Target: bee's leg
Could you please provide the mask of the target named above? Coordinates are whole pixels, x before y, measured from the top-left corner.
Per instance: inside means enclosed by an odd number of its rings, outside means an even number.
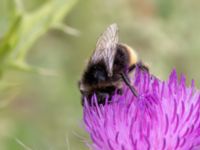
[[[144,64],[143,65],[142,61],[139,61],[138,63],[131,65],[128,69],[128,73],[129,73],[135,69],[137,65],[139,68],[140,69],[144,71],[149,72],[149,68]]]
[[[132,71],[136,68],[136,65],[135,64],[131,65],[128,69],[128,73]]]
[[[123,94],[123,90],[121,89],[117,89],[117,94],[122,95]]]
[[[107,93],[101,92],[97,92],[97,98],[98,102],[97,100],[99,106],[100,104],[105,105],[106,104],[106,100],[108,100],[108,103],[111,102],[111,96]]]
[[[137,98],[138,94],[136,90],[130,83],[130,81],[127,74],[123,73],[121,73],[122,77],[122,78],[127,86],[129,87],[133,94],[134,94]]]
[[[144,71],[149,72],[149,68],[144,64],[143,65],[142,61],[140,61],[136,64],[139,68],[140,69]]]
[[[81,99],[81,105],[84,106],[85,102],[85,96],[82,96]],[[90,105],[90,104],[89,103],[89,105]]]

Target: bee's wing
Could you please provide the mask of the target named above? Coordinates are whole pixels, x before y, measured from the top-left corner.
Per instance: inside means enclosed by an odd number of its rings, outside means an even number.
[[[96,44],[96,48],[92,55],[90,59],[90,63],[92,64],[97,63],[100,61],[104,61],[107,68],[106,68],[107,70],[109,75],[112,75],[112,71],[114,60],[115,55],[116,53],[116,49],[118,41],[118,29],[117,24],[111,24],[104,32],[99,38]]]

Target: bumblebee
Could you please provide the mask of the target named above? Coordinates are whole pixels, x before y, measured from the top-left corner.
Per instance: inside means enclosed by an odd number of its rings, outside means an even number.
[[[118,29],[117,24],[111,24],[102,34],[99,38],[96,44],[96,48],[90,58],[86,68],[79,83],[79,88],[82,95],[82,105],[84,105],[84,98],[86,98],[91,105],[91,98],[95,93],[97,97],[98,104],[105,104],[106,99],[107,97],[109,102],[111,101],[111,97],[117,92],[119,94],[123,94],[122,88],[123,82],[129,87],[135,97],[139,96],[134,86],[133,87],[129,78],[129,74],[135,69],[136,65],[139,65],[139,68],[148,71],[148,68],[139,61],[136,52],[127,45],[119,43],[118,33]]]

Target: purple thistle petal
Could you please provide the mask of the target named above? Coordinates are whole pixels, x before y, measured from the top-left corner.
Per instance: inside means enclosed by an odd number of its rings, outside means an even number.
[[[155,77],[150,75],[149,74],[138,69],[136,69],[134,85],[139,94],[138,98],[134,97],[131,91],[124,84],[123,90],[125,94],[121,95],[114,94],[112,98],[112,103],[107,103],[104,105],[98,105],[96,96],[92,97],[93,106],[90,106],[86,100],[83,110],[83,119],[85,124],[86,130],[90,135],[92,143],[89,147],[94,150],[169,150],[195,150],[200,149],[200,92],[195,87],[194,80],[190,87],[186,87],[186,79],[182,74],[179,82],[176,71],[173,70],[167,81],[161,81]]]

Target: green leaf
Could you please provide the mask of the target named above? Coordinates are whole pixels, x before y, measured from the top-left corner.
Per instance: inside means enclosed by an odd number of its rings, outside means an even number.
[[[0,72],[5,69],[5,67],[9,66],[10,64],[14,64],[9,62],[17,62],[16,66],[19,66],[19,64],[26,64],[25,61],[26,55],[28,51],[31,47],[38,39],[52,28],[53,28],[58,24],[62,24],[62,21],[64,18],[70,11],[77,2],[77,0],[53,0],[49,1],[39,8],[32,12],[20,11],[20,9],[24,9],[21,5],[21,1],[17,0],[16,1],[16,7],[15,16],[13,20],[12,24],[7,33],[5,34],[0,42]],[[25,68],[30,68],[26,70],[28,70],[33,67],[24,67],[25,65],[20,65]]]

